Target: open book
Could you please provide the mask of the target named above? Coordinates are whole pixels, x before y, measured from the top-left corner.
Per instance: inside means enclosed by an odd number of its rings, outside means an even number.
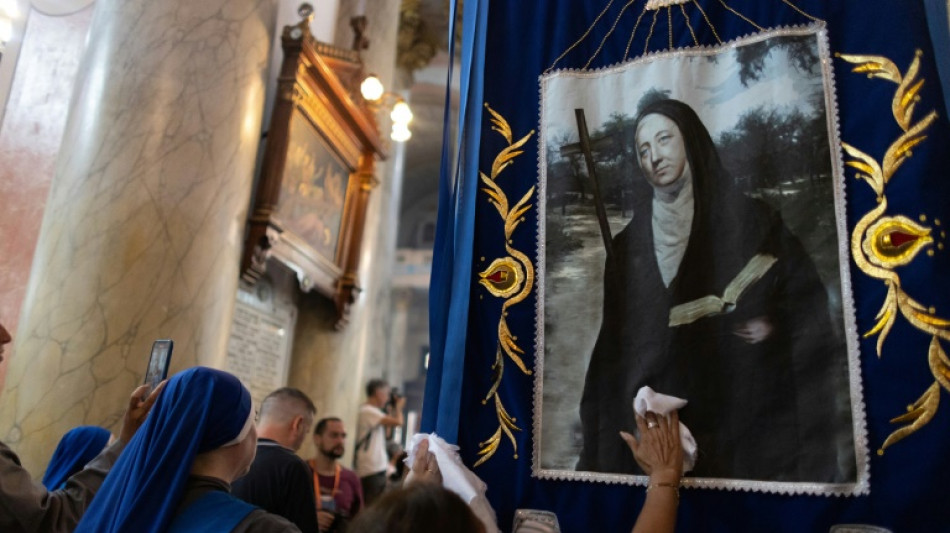
[[[703,317],[728,313],[734,309],[739,298],[746,289],[765,275],[777,260],[774,256],[767,254],[756,254],[725,288],[722,296],[710,295],[675,306],[670,311],[668,325],[672,327],[691,323]]]

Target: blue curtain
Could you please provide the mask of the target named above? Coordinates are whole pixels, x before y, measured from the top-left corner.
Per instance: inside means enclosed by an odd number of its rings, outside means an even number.
[[[486,25],[488,2],[478,0],[469,0],[464,3],[462,38],[458,141],[450,153],[450,89],[454,63],[457,0],[450,1],[449,43],[450,61],[446,84],[446,108],[443,121],[443,145],[441,163],[438,216],[430,290],[430,355],[421,427],[424,432],[435,432],[450,442],[456,442],[460,408],[459,393],[462,384],[471,282],[472,243],[475,230],[475,200],[481,127]]]

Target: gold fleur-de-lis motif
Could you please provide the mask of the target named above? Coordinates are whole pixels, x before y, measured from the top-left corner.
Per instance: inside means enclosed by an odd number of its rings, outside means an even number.
[[[902,425],[887,437],[878,451],[881,456],[885,449],[919,430],[933,418],[938,408],[941,388],[950,392],[950,363],[939,340],[950,340],[950,320],[939,317],[934,308],[925,306],[904,292],[896,268],[911,263],[923,249],[930,247],[928,255],[933,254],[933,228],[916,222],[903,215],[885,216],[887,208],[886,187],[903,163],[913,155],[913,150],[927,139],[926,131],[937,118],[937,112],[931,111],[914,123],[914,113],[925,79],[918,79],[922,52],[918,49],[907,71],[903,75],[894,62],[882,56],[866,55],[836,54],[840,59],[856,65],[851,71],[895,83],[897,88],[891,102],[891,114],[903,132],[888,147],[881,162],[852,145],[842,142],[842,148],[849,157],[844,163],[855,171],[855,177],[866,182],[877,195],[878,205],[860,219],[852,232],[851,244],[852,256],[857,266],[868,275],[885,283],[887,292],[873,327],[863,335],[867,338],[877,335],[876,352],[881,357],[884,343],[899,315],[917,329],[930,335],[931,341],[928,353],[928,365],[935,380],[916,401],[908,406],[906,413],[891,419],[892,423]]]

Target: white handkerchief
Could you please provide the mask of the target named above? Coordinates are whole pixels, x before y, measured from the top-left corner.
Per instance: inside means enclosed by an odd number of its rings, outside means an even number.
[[[642,417],[647,411],[665,416],[675,410],[679,410],[689,402],[683,399],[658,393],[653,390],[648,386],[642,386],[633,401],[633,408],[636,414]],[[684,473],[692,470],[695,465],[697,453],[697,445],[695,440],[688,428],[680,421],[679,426],[681,441],[684,452],[684,460],[683,469]]]
[[[448,443],[434,433],[430,434],[423,434],[419,433],[412,436],[406,449],[407,455],[404,463],[411,468],[415,458],[415,453],[418,446],[423,440],[429,440],[429,451],[434,454],[443,479],[443,486],[459,495],[468,505],[485,526],[487,533],[494,533],[498,532],[495,513],[488,502],[486,495],[487,486],[478,476],[463,464],[458,453],[458,447]],[[410,473],[406,481],[410,481],[414,474]]]

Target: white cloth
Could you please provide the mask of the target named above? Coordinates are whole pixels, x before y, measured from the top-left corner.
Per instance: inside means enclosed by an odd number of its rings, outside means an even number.
[[[666,416],[674,410],[678,411],[688,404],[686,400],[671,396],[658,393],[648,386],[642,386],[633,401],[633,408],[636,414],[642,417],[649,411],[662,416]],[[694,467],[697,455],[697,445],[695,440],[688,428],[680,421],[679,427],[681,442],[684,451],[683,472],[688,472]]]
[[[668,287],[676,275],[686,251],[688,243],[695,211],[693,188],[691,176],[686,175],[686,182],[674,198],[666,198],[661,194],[655,194],[652,203],[652,225],[655,255],[664,284]]]
[[[379,422],[387,414],[376,406],[369,404],[360,405],[357,427],[357,443],[361,445],[356,448],[356,466],[355,470],[358,477],[364,477],[387,471],[389,463],[386,447],[385,428]],[[359,442],[372,431],[368,442]]]
[[[469,506],[485,527],[487,533],[495,533],[499,531],[497,526],[495,514],[486,497],[487,486],[478,476],[464,465],[458,453],[458,447],[448,443],[434,433],[430,434],[416,433],[410,440],[406,449],[407,455],[404,463],[411,468],[414,462],[416,449],[423,440],[429,440],[429,451],[435,456],[442,479],[443,486],[459,495]],[[411,471],[405,482],[409,483],[414,475]]]

